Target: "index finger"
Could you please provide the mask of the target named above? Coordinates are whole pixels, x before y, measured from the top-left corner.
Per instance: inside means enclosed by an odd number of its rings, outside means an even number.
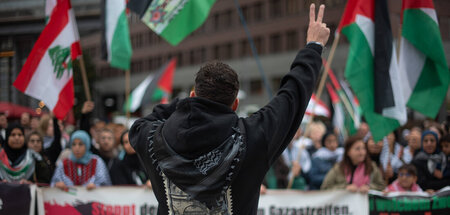
[[[318,13],[317,22],[322,23],[324,12],[325,5],[321,4],[323,5],[320,5],[319,11]]]
[[[315,21],[315,5],[313,2],[310,6],[309,20],[311,24],[312,23]]]

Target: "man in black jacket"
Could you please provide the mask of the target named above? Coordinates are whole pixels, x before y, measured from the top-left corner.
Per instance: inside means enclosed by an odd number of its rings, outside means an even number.
[[[130,140],[149,176],[157,199],[159,203],[158,214],[257,214],[260,184],[269,168],[291,141],[301,121],[316,82],[321,66],[321,56],[322,50],[328,39],[330,31],[322,21],[325,6],[320,7],[317,20],[315,18],[315,7],[312,3],[310,10],[310,20],[307,36],[307,46],[299,52],[291,66],[291,71],[282,79],[281,86],[276,96],[264,107],[247,118],[239,118],[234,112],[238,105],[237,93],[239,84],[236,73],[228,65],[218,62],[209,63],[202,67],[196,76],[194,90],[189,98],[174,101],[170,104],[156,106],[151,114],[136,121],[130,130]]]

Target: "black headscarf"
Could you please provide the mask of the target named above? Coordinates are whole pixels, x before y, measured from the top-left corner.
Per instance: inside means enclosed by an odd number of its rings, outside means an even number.
[[[14,165],[20,162],[25,156],[27,149],[27,147],[25,143],[25,136],[24,139],[24,145],[19,149],[12,149],[9,145],[9,137],[14,129],[20,129],[23,135],[24,135],[24,128],[18,124],[16,123],[11,123],[13,124],[9,124],[7,130],[6,128],[5,136],[5,140],[4,149],[7,155],[8,159],[12,162],[12,166],[16,166]]]

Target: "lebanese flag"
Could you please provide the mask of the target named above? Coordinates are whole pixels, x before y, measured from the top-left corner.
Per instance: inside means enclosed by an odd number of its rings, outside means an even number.
[[[435,9],[432,0],[403,0],[402,13],[402,34],[399,63],[399,67],[403,82],[403,93],[407,106],[431,118],[435,118],[445,98],[449,84],[449,72]]]
[[[46,0],[45,3],[45,22],[48,23],[52,12],[55,7],[57,3],[57,0]]]
[[[47,107],[52,110],[55,115],[58,119],[63,119],[73,106],[74,102],[73,76],[72,61],[82,54],[79,42],[79,37],[75,17],[69,0],[58,0],[51,14],[50,20],[42,32],[26,61],[20,73],[13,84],[17,89],[26,94],[44,102]]]
[[[367,121],[375,140],[379,140],[397,128],[407,120],[405,103],[401,91],[401,83],[396,60],[396,54],[392,44],[392,35],[390,26],[386,0],[349,0],[336,33],[342,32],[350,42],[350,47],[345,72],[345,76],[360,102],[363,114]]]

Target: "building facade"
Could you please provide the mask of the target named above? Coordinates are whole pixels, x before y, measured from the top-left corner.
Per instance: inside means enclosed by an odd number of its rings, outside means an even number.
[[[270,100],[241,21],[234,0],[217,0],[204,24],[177,46],[172,46],[154,33],[134,15],[130,13],[130,35],[133,51],[131,70],[131,88],[136,87],[146,76],[155,72],[172,58],[177,58],[178,63],[174,78],[173,97],[186,97],[193,85],[195,74],[203,63],[212,60],[221,60],[231,65],[240,76],[240,88],[246,95],[241,101],[241,107],[252,105],[262,106]],[[245,18],[261,62],[262,67],[271,89],[275,92],[283,75],[287,73],[297,51],[305,46],[308,23],[309,7],[311,3],[323,3],[327,6],[324,20],[333,32],[338,25],[346,3],[346,0],[239,0],[240,8]],[[0,57],[0,99],[23,104],[34,105],[26,100],[30,100],[10,87],[44,25],[43,18],[43,3],[39,4],[32,0],[0,1],[0,37],[2,54],[12,50],[11,57]],[[100,0],[72,0],[81,36],[81,45],[84,53],[94,65],[96,78],[91,90],[97,106],[96,111],[99,116],[105,116],[110,112],[120,112],[125,96],[125,72],[109,67],[108,63],[101,59]],[[435,4],[448,63],[450,58],[450,0],[434,0]],[[341,38],[331,67],[339,77],[343,77],[348,50],[348,43],[345,38]],[[394,39],[399,35],[401,1],[389,1]],[[2,5],[2,3],[28,5],[31,14],[19,10],[3,7]],[[334,35],[331,36],[323,57],[328,55]],[[149,106],[141,113],[144,114],[150,110]],[[12,14],[5,16],[2,10]]]

